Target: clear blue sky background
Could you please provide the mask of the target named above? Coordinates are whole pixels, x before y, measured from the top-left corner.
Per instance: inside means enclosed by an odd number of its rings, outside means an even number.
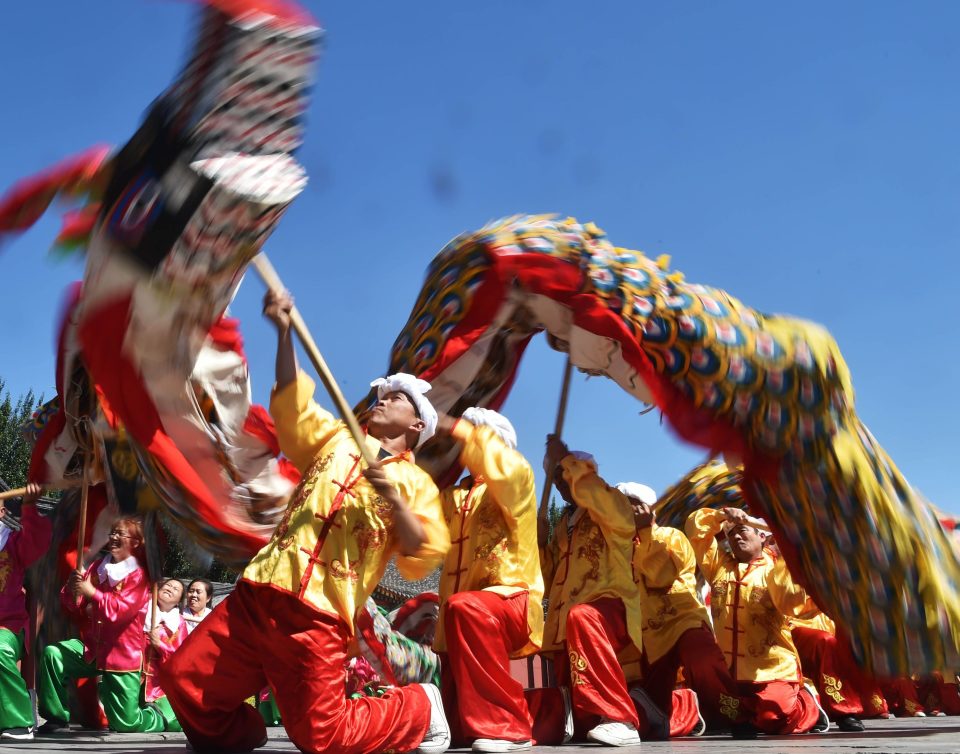
[[[957,247],[960,240],[960,4],[953,2],[685,3],[487,0],[473,3],[336,1],[308,4],[329,31],[311,108],[307,143],[299,155],[312,180],[267,245],[349,398],[357,399],[385,368],[390,346],[410,311],[429,261],[450,237],[504,214],[551,211],[598,222],[619,245],[670,255],[689,280],[720,286],[762,311],[789,313],[825,323],[838,339],[853,372],[861,415],[913,483],[942,508],[960,514],[956,480],[960,462]],[[173,77],[185,54],[193,9],[177,2],[108,1],[10,3],[0,27],[0,62],[5,70],[0,128],[0,188],[96,141],[121,143],[133,132],[145,107]],[[53,215],[0,253],[3,289],[0,375],[14,394],[30,388],[52,394],[54,325],[63,287],[81,274],[80,261],[57,262],[45,253],[60,221]],[[593,451],[608,481],[638,479],[661,491],[704,456],[680,444],[610,381],[575,379],[566,437],[572,445]],[[539,466],[543,436],[553,424],[563,358],[538,341],[530,350],[505,410],[518,426],[522,450]],[[243,319],[256,396],[265,402],[272,378],[273,337],[259,314],[262,286],[251,276],[233,310]]]

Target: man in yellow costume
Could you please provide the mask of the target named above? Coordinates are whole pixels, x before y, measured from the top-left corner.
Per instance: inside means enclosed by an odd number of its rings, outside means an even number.
[[[702,508],[687,519],[685,529],[701,570],[711,587],[711,607],[717,639],[733,678],[738,682],[742,712],[749,721],[736,724],[733,729],[734,737],[753,738],[758,731],[771,734],[788,734],[827,730],[829,722],[812,693],[803,687],[799,659],[791,635],[788,617],[803,617],[813,614],[817,608],[801,587],[793,582],[783,560],[764,547],[764,535],[743,510],[728,507],[720,510]],[[716,538],[725,528],[730,551],[721,550]],[[738,700],[721,698],[721,705],[735,706]]]
[[[291,741],[302,751],[353,754],[390,750],[438,753],[449,747],[449,735],[438,688],[425,683],[394,689],[382,698],[345,699],[344,663],[354,635],[354,617],[381,578],[388,560],[396,554],[399,571],[410,580],[425,577],[442,559],[450,545],[437,490],[430,477],[413,462],[413,449],[427,440],[436,428],[436,412],[423,394],[430,385],[403,373],[376,381],[379,400],[368,417],[366,445],[378,462],[367,468],[347,427],[313,401],[314,383],[298,369],[290,329],[291,297],[267,294],[263,313],[279,328],[276,379],[271,404],[281,448],[303,475],[271,540],[249,563],[231,596],[212,611],[162,670],[162,686],[195,751],[250,751],[267,740],[262,716],[243,701],[269,684]]]
[[[544,469],[553,470],[557,490],[568,504],[542,554],[545,583],[550,583],[549,608],[544,634],[544,649],[566,653],[569,664],[557,663],[559,677],[570,685],[574,714],[578,723],[590,727],[586,738],[610,746],[639,745],[638,716],[628,691],[618,654],[642,649],[639,593],[630,568],[636,524],[630,502],[622,492],[606,484],[597,472],[597,465],[590,455],[571,451],[555,436],[548,437]]]
[[[616,486],[634,502],[637,528],[633,558],[634,575],[640,587],[641,611],[643,622],[643,686],[652,700],[668,717],[672,717],[673,692],[679,668],[683,667],[686,684],[697,693],[701,713],[710,726],[728,726],[739,721],[739,691],[711,628],[707,611],[697,595],[696,559],[693,549],[684,534],[677,529],[657,525],[653,509],[657,496],[648,486],[628,481]]]
[[[516,449],[516,432],[508,419],[490,409],[468,408],[459,421],[441,414],[437,429],[463,444],[459,459],[471,474],[442,494],[444,515],[451,534],[452,546],[445,559],[439,586],[441,609],[434,649],[444,653],[442,687],[454,739],[471,740],[474,752],[503,752],[530,749],[532,738],[532,722],[521,684],[510,675],[510,659],[527,656],[540,649],[543,632],[543,583],[536,541],[537,509],[533,469]]]

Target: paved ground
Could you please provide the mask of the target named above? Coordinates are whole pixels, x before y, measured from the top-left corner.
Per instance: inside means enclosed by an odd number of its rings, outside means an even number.
[[[647,752],[677,752],[681,754],[741,754],[745,751],[794,754],[916,754],[960,752],[960,717],[918,718],[866,721],[867,730],[863,733],[839,733],[835,728],[827,734],[784,737],[761,737],[754,741],[733,741],[729,737],[709,736],[697,739],[674,739],[668,742],[644,742],[641,748]],[[72,752],[106,752],[130,754],[145,752],[152,754],[179,754],[185,751],[185,739],[182,734],[118,734],[92,735],[79,732],[64,736],[50,737],[22,743],[4,741],[0,746],[0,753],[7,754],[28,750],[37,754]],[[270,729],[270,741],[258,753],[297,751],[281,728]],[[538,747],[535,752],[599,752],[599,746],[572,745],[563,747]]]

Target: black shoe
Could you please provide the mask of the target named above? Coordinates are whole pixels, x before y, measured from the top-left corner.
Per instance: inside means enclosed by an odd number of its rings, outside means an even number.
[[[731,728],[731,738],[739,740],[749,740],[756,739],[758,735],[758,731],[751,723],[735,723]]]
[[[65,721],[59,720],[55,718],[50,718],[35,731],[40,735],[47,735],[65,733],[69,731],[69,724]]]
[[[837,721],[838,727],[840,731],[851,732],[863,732],[865,729],[863,722],[859,719],[853,716],[846,716],[841,718]]]
[[[33,740],[34,738],[34,731],[33,727],[16,727],[4,730],[0,733],[0,737],[7,739],[26,741]]]

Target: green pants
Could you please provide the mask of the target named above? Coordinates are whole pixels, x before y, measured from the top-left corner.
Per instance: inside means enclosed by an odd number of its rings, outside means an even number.
[[[270,691],[268,699],[264,701],[258,701],[256,705],[267,727],[276,727],[281,725],[281,720],[279,710],[276,704],[272,691]]]
[[[161,696],[155,700],[154,704],[156,708],[164,718],[165,730],[170,731],[181,732],[182,728],[177,720],[170,704],[166,696]]]
[[[155,708],[144,708],[139,704],[141,675],[136,671],[123,672],[101,671],[83,659],[84,646],[80,640],[72,639],[45,647],[41,662],[40,671],[39,708],[43,718],[69,722],[69,712],[66,707],[68,682],[76,678],[100,676],[98,691],[110,728],[118,732],[159,732],[164,730],[164,718]]]
[[[34,723],[33,709],[29,693],[17,665],[23,654],[23,633],[15,634],[7,629],[0,629],[0,730],[22,727],[32,727]]]

